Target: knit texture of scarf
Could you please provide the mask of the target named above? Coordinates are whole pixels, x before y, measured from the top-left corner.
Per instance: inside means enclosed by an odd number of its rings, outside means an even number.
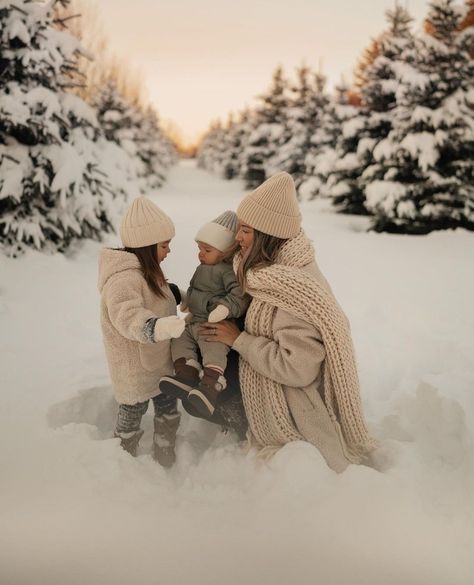
[[[272,324],[276,309],[281,309],[313,325],[321,334],[326,353],[326,358],[323,367],[324,402],[338,433],[342,433],[344,453],[349,460],[355,463],[363,462],[376,443],[369,435],[362,412],[358,376],[349,324],[347,319],[322,276],[320,283],[317,277],[305,272],[301,268],[315,261],[313,247],[302,230],[297,236],[289,240],[282,246],[274,264],[260,269],[251,269],[246,272],[246,290],[253,299],[246,316],[245,329],[250,335],[261,336],[273,339]],[[241,359],[239,373],[243,399],[253,440],[261,447],[281,446],[289,442],[304,439],[295,426],[283,391],[282,385],[256,372],[245,360]],[[234,258],[234,270],[236,271],[242,259],[240,252]]]

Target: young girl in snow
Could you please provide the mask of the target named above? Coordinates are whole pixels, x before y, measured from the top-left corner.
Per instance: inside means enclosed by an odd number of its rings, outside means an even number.
[[[176,316],[176,304],[180,301],[179,292],[173,284],[174,292],[166,282],[160,264],[170,252],[169,245],[175,234],[174,225],[169,217],[152,202],[144,197],[138,197],[133,202],[123,218],[120,231],[124,249],[105,249],[101,251],[99,262],[99,288],[101,295],[101,321],[104,343],[111,377],[119,410],[114,436],[120,438],[122,447],[134,457],[143,432],[140,428],[141,419],[148,407],[149,399],[153,401],[155,411],[154,426],[154,457],[162,466],[170,467],[175,460],[175,440],[180,418],[177,408],[176,399],[160,394],[158,384],[161,377],[173,372],[170,347],[170,338],[179,337],[184,329],[184,321]]]
[[[237,227],[237,215],[231,211],[226,211],[217,218],[201,227],[195,238],[199,248],[199,264],[192,278],[187,293],[187,305],[191,314],[191,318],[182,336],[172,341],[171,348],[176,376],[164,376],[159,384],[162,393],[188,401],[204,416],[213,415],[220,392],[228,386],[224,374],[227,363],[228,346],[222,343],[210,343],[197,334],[202,322],[216,323],[229,318],[238,318],[244,314],[250,301],[249,297],[243,293],[237,281],[230,259],[226,259],[226,251],[234,244]],[[202,357],[203,371],[198,361],[198,351]]]

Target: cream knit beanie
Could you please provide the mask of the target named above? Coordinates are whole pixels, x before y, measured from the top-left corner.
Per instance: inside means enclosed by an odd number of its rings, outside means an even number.
[[[296,195],[295,185],[292,176],[285,172],[281,172],[268,179],[242,200],[237,210],[238,219],[255,229],[269,235],[284,239],[288,239],[297,235],[301,226],[301,216]]]
[[[175,233],[174,225],[171,219],[156,205],[150,200],[143,196],[139,196],[134,200],[126,212],[121,222],[120,231],[122,242],[125,247],[138,248],[170,240],[174,237]]]
[[[217,218],[201,227],[197,234],[196,233],[195,241],[205,243],[213,247],[222,252],[229,248],[234,243],[238,222],[236,213],[229,210],[221,214]]]

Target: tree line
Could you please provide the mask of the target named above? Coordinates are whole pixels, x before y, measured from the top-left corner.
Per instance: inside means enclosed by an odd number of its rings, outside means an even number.
[[[355,80],[351,87],[343,82],[332,92],[328,91],[324,74],[305,65],[297,69],[295,79],[289,80],[280,65],[275,71],[269,88],[258,97],[254,106],[230,117],[226,123],[214,121],[202,141],[197,154],[199,165],[227,179],[238,177],[244,180],[247,188],[253,188],[275,172],[285,170],[294,176],[300,198],[312,200],[318,197],[328,197],[338,212],[372,216],[371,229],[386,232],[424,234],[436,229],[463,227],[474,230],[474,1],[456,4],[453,0],[434,0],[429,3],[422,30],[416,33],[412,31],[413,20],[406,9],[398,5],[386,12],[387,28],[372,41],[355,68]]]

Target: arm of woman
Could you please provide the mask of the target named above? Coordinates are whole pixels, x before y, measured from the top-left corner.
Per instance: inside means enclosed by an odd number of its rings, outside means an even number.
[[[233,346],[255,371],[283,385],[294,387],[304,387],[312,383],[317,377],[326,354],[320,333],[312,325],[279,309],[275,316],[273,327],[273,340],[260,336],[253,336],[243,332],[235,341]]]
[[[241,331],[232,323],[227,321],[213,324],[203,323],[203,330],[208,331],[207,341],[220,341],[232,347],[245,359],[256,372],[286,386],[299,387],[305,387],[315,380],[319,373],[321,364],[326,354],[320,334],[312,325],[279,309],[275,316],[273,327],[274,340],[261,336],[254,336]],[[214,335],[213,328],[217,329]]]

